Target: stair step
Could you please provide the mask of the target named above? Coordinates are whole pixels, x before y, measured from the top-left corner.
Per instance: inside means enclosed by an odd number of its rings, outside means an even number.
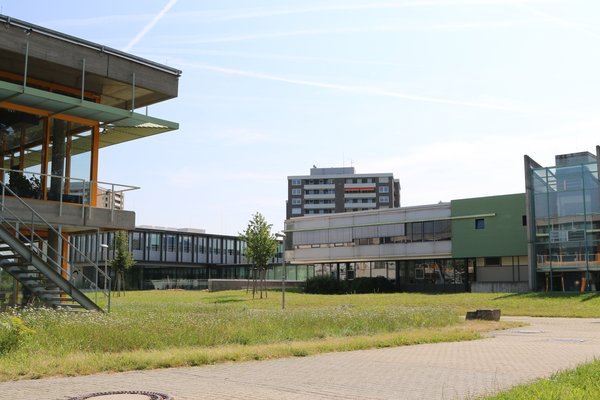
[[[5,225],[0,227],[0,237],[7,241],[0,239],[0,271],[5,271],[22,283],[23,287],[29,290],[42,302],[48,306],[64,308],[75,310],[100,309],[89,303],[89,299],[67,279],[62,275],[58,264],[47,258],[42,249],[37,243],[28,243],[28,238],[19,236],[17,241],[14,241],[14,234]],[[66,287],[67,291],[60,289],[58,285]],[[80,305],[80,300],[85,306]],[[27,228],[25,223],[23,229]]]
[[[32,290],[35,294],[54,295],[59,295],[64,293],[65,292],[59,289],[47,289],[41,286],[37,286],[37,287],[32,288]]]
[[[65,294],[65,297],[57,296],[44,296],[42,297],[45,301],[52,302],[73,301],[75,301],[70,296]]]

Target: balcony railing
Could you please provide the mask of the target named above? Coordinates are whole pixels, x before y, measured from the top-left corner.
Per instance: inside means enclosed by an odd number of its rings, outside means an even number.
[[[67,177],[28,171],[0,168],[0,176],[10,190],[19,197],[25,199],[34,199],[59,202],[61,212],[63,204],[77,204],[89,207],[93,206],[92,195],[92,189],[96,186],[96,207],[107,208],[112,212],[116,209],[122,209],[123,193],[129,191],[140,189],[136,186],[96,181],[89,181],[84,179]],[[106,195],[109,199],[108,207],[101,205],[101,201]],[[2,190],[2,197],[12,195]]]

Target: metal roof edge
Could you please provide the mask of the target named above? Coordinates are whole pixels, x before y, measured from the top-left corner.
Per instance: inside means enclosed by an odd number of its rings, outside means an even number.
[[[109,54],[156,69],[181,77],[182,71],[175,68],[171,67],[140,57],[109,47],[105,46],[73,36],[56,31],[8,16],[0,14],[0,22],[10,26],[11,25],[38,33],[50,37],[77,45],[85,47]]]

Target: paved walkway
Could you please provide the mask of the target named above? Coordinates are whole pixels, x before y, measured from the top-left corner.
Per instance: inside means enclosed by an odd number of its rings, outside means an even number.
[[[502,319],[524,321],[532,325],[526,327],[494,332],[490,339],[467,342],[431,344],[320,355],[302,358],[292,358],[267,361],[223,364],[211,366],[144,371],[66,378],[0,383],[0,399],[22,400],[57,400],[87,393],[123,390],[145,390],[171,394],[177,400],[224,399],[264,400],[299,399],[362,399],[366,400],[401,399],[464,399],[504,389],[516,384],[547,376],[600,356],[600,319],[580,319],[515,317]]]

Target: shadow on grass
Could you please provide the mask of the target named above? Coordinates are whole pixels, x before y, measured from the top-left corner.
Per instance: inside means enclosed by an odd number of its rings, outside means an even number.
[[[600,292],[585,293],[575,292],[528,292],[526,293],[510,293],[504,294],[494,298],[494,300],[503,300],[512,298],[517,299],[538,299],[542,300],[549,299],[578,299],[583,302],[591,300],[600,297]]]
[[[245,299],[227,298],[219,298],[212,301],[210,303],[217,304],[234,303],[247,301]]]

